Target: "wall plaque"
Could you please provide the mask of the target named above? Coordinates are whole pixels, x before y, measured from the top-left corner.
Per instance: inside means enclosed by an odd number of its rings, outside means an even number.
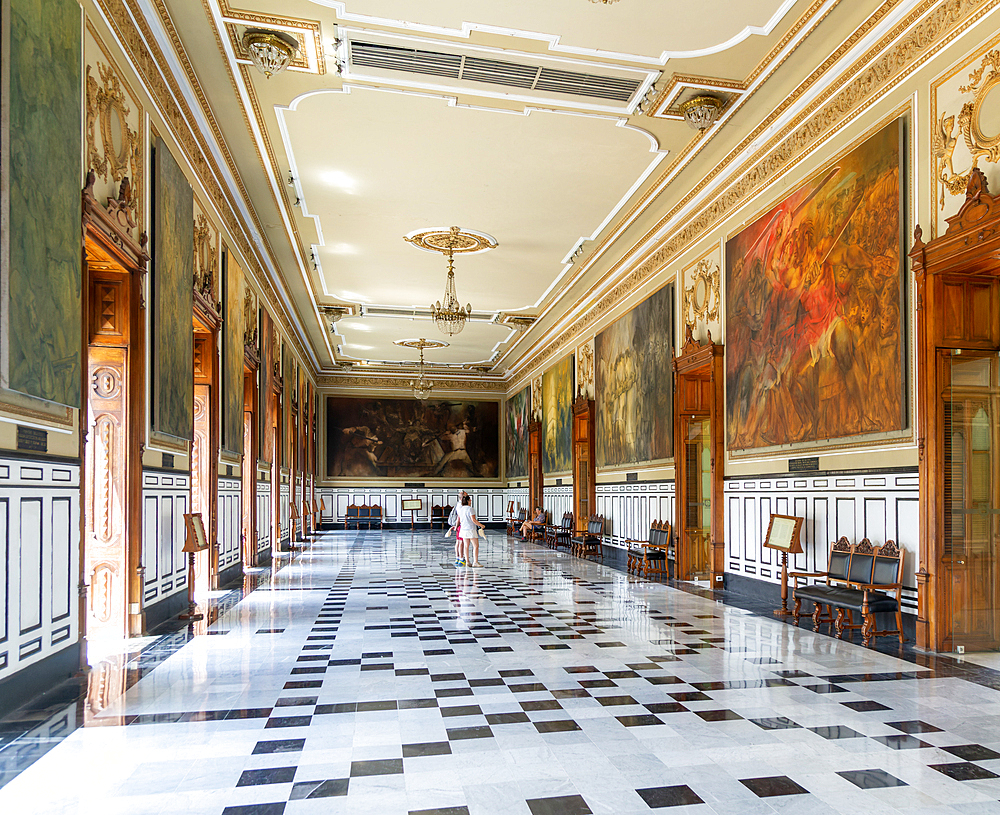
[[[626,474],[626,482],[629,483],[638,481],[638,472],[630,472]]]
[[[424,488],[426,483],[422,482],[405,482],[404,485],[405,488]]]
[[[788,459],[788,472],[815,472],[819,470],[819,457],[805,457],[807,458]]]
[[[47,431],[36,428],[17,425],[16,446],[18,450],[47,453]]]
[[[165,469],[174,469],[174,454],[162,453],[162,467]]]

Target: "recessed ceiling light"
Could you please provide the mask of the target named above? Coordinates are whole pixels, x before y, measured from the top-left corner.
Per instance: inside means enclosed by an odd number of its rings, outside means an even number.
[[[336,244],[331,244],[324,247],[327,252],[334,254],[358,254],[358,249],[353,245],[345,243],[334,243]]]
[[[344,192],[350,194],[354,194],[357,184],[356,180],[348,174],[340,170],[330,170],[320,173],[320,177],[323,182]]]

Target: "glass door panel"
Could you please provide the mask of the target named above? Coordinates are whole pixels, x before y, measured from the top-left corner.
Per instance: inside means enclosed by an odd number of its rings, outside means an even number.
[[[711,425],[708,417],[692,417],[684,420],[685,431],[683,435],[686,479],[684,517],[684,541],[689,553],[689,574],[692,579],[707,579],[710,570],[711,506]]]
[[[1000,421],[997,354],[984,355],[966,352],[945,356],[945,387],[943,395],[944,437],[944,540],[942,566],[948,576],[952,647],[963,646],[971,651],[1000,648],[1000,491]]]

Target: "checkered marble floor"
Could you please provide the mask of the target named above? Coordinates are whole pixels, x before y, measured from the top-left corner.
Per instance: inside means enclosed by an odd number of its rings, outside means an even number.
[[[768,813],[1000,813],[1000,691],[899,659],[536,546],[490,533],[477,569],[452,566],[452,545],[438,532],[328,532],[212,624],[210,632],[174,649],[115,702],[0,789],[0,812],[255,815],[322,813],[454,815],[564,815],[648,813],[651,809],[725,815]]]

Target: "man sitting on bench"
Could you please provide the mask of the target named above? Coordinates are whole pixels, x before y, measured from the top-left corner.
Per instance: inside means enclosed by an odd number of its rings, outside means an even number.
[[[546,521],[546,514],[542,507],[536,507],[534,516],[530,519],[525,521],[521,526],[521,540],[526,541],[531,533],[536,532],[541,533],[544,529]]]

